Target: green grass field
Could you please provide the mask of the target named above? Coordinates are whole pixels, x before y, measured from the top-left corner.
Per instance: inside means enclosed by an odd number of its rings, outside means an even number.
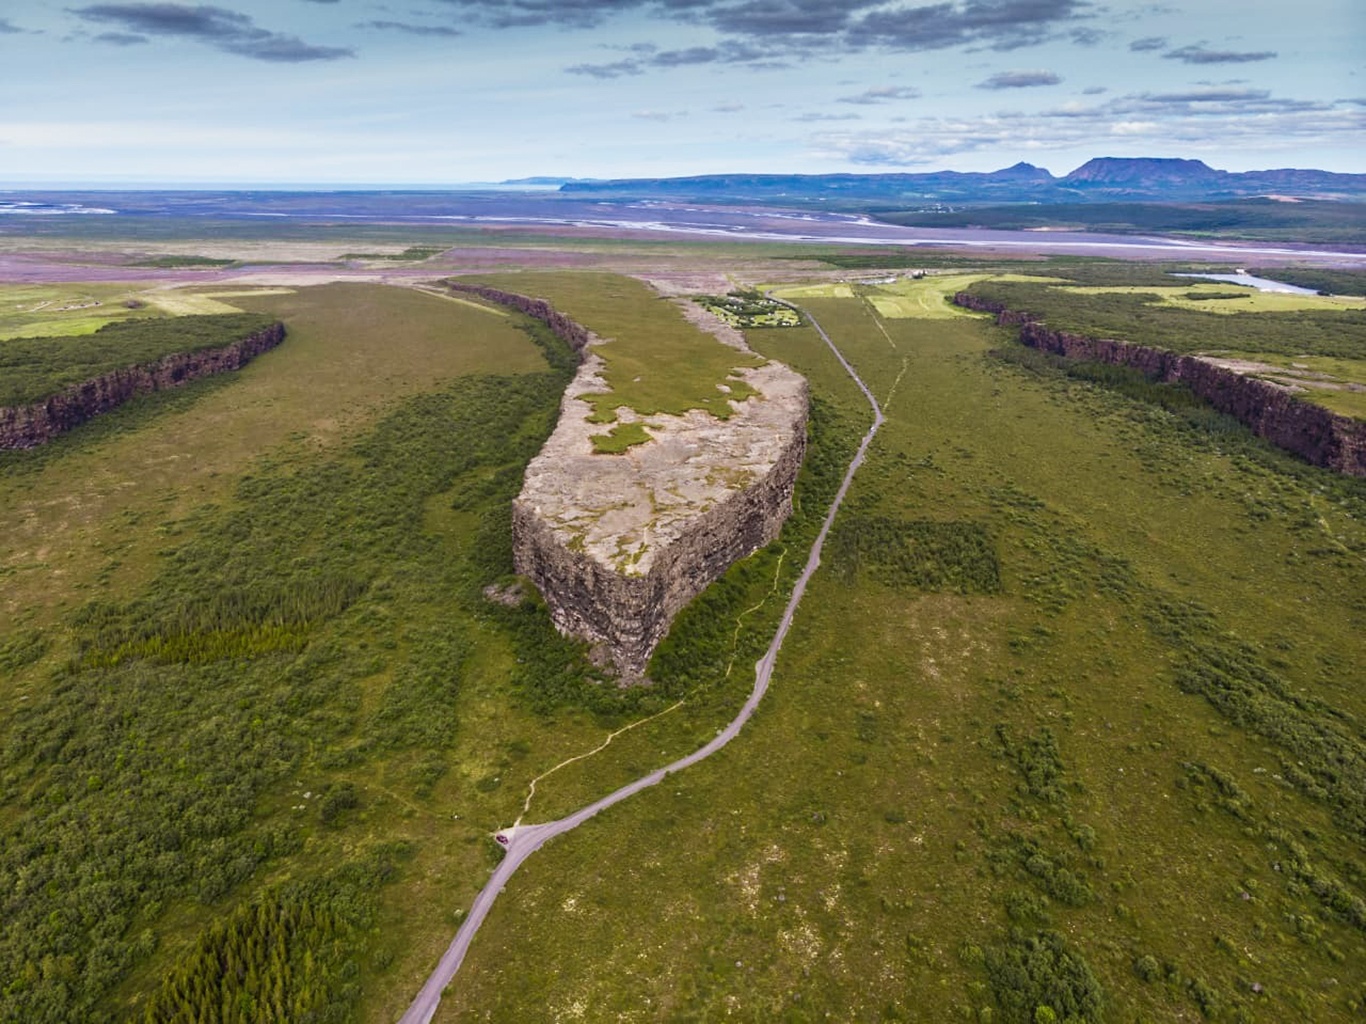
[[[131,318],[163,315],[164,311],[148,304],[133,286],[119,284],[66,284],[60,285],[0,285],[0,341],[18,337],[82,335],[91,333],[107,323]],[[125,306],[126,302],[138,303],[132,308]]]
[[[724,752],[596,818],[531,858],[498,901],[437,1019],[824,1020],[1135,1021],[1356,1019],[1366,993],[1366,873],[1358,804],[1365,752],[1356,724],[1366,709],[1352,666],[1362,664],[1366,583],[1366,495],[1359,484],[1293,462],[1222,418],[1172,412],[1060,374],[990,357],[1012,334],[970,319],[878,321],[861,299],[806,301],[884,401],[890,419],[855,485],[758,716]],[[538,788],[539,818],[554,816],[669,758],[706,734],[694,718],[663,716]],[[795,365],[853,426],[867,417],[818,339],[807,331],[752,335],[752,344]],[[750,657],[703,687],[735,695],[748,689]],[[772,579],[754,572],[732,608],[761,603]],[[885,523],[903,524],[910,561],[877,539]],[[687,643],[682,630],[716,631],[703,616],[680,620],[669,643]]]
[[[1358,1020],[1366,1001],[1366,692],[1366,485],[1297,463],[1196,402],[1134,380],[1072,376],[981,317],[886,317],[855,290],[797,301],[830,330],[889,416],[831,535],[764,702],[736,743],[539,850],[502,894],[438,1014],[438,1021],[1042,1021],[1129,1022]],[[804,373],[813,386],[812,433],[790,520],[778,540],[737,565],[682,612],[650,667],[655,688],[603,689],[581,646],[558,637],[535,598],[511,610],[482,599],[484,585],[511,583],[509,506],[525,465],[555,421],[571,357],[524,317],[409,289],[335,284],[222,298],[286,322],[290,339],[239,372],[133,402],[43,448],[0,459],[0,882],[7,922],[0,935],[0,1021],[183,1021],[227,999],[246,1020],[394,1021],[421,985],[495,862],[490,832],[517,819],[533,779],[634,722],[643,723],[539,782],[527,821],[564,814],[704,743],[736,711],[869,411],[811,327],[752,331],[751,347]],[[733,349],[695,373],[678,370],[702,342],[668,302],[620,276],[500,274],[491,284],[547,297],[627,352],[614,370],[670,365],[695,399],[730,372]],[[1355,374],[1354,340],[1329,313],[1200,317],[1240,328],[1248,357],[1302,361],[1275,329],[1300,316],[1341,350],[1311,364],[1326,373]],[[1082,296],[1084,316],[1167,315],[1126,296]]]
[[[1082,294],[1132,294],[1156,296],[1159,303],[1202,312],[1231,314],[1253,312],[1293,312],[1305,310],[1337,311],[1366,308],[1362,299],[1339,296],[1324,296],[1260,291],[1222,283],[1216,284],[1193,283],[1186,286],[1164,287],[1085,287],[1069,286],[1067,290]],[[1241,293],[1237,298],[1195,298],[1195,296],[1226,296]]]
[[[643,415],[680,414],[691,409],[702,409],[721,419],[729,419],[732,401],[742,401],[755,391],[733,373],[739,368],[761,364],[763,359],[736,351],[687,321],[677,307],[639,281],[625,276],[566,272],[484,276],[463,279],[546,299],[606,341],[595,348],[606,364],[604,375],[609,391],[582,396],[594,409],[589,422],[605,424],[616,422],[616,409],[625,406]],[[611,438],[596,444],[599,451],[613,453],[632,443],[642,443],[648,436],[638,429],[597,436]]]
[[[489,865],[488,822],[510,820],[543,756],[561,759],[597,742],[601,727],[650,710],[653,694],[600,692],[578,645],[558,639],[540,605],[505,611],[481,598],[480,586],[511,572],[507,512],[524,466],[554,422],[573,359],[541,326],[406,289],[340,284],[248,298],[246,303],[287,321],[291,340],[234,376],[181,388],[157,416],[133,404],[1,467],[5,625],[0,631],[0,822],[6,892],[60,876],[62,886],[9,898],[0,952],[5,978],[0,1019],[165,1020],[221,979],[207,968],[224,956],[257,956],[251,980],[226,994],[252,1019],[388,1019],[398,1015]]]

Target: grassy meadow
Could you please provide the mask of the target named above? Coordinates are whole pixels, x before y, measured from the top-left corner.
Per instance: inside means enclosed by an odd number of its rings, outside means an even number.
[[[183,388],[157,415],[130,406],[4,467],[6,629],[0,633],[0,677],[8,710],[0,726],[0,874],[5,884],[0,1021],[393,1019],[411,997],[493,863],[489,831],[516,818],[533,776],[600,743],[604,733],[666,708],[663,691],[604,689],[582,646],[557,636],[539,600],[508,609],[483,598],[485,584],[511,581],[509,510],[524,466],[553,426],[574,359],[539,323],[407,289],[333,284],[241,300],[288,323],[289,342],[208,389]]]
[[[731,415],[730,401],[742,401],[755,391],[734,373],[738,368],[759,365],[763,359],[736,351],[687,321],[677,306],[638,280],[620,275],[530,272],[462,278],[467,283],[485,284],[542,298],[605,339],[595,349],[607,365],[603,374],[609,391],[582,395],[593,408],[590,423],[615,424],[616,409],[625,406],[643,415],[680,414],[691,409],[702,409],[723,420]],[[648,439],[648,434],[636,424],[633,429],[616,429],[594,437],[597,450],[611,454]]]
[[[982,317],[944,309],[956,277],[878,287],[823,284],[792,298],[829,330],[889,416],[836,523],[758,714],[723,752],[591,820],[530,858],[501,896],[438,1013],[437,1021],[962,1021],[993,1024],[1360,1020],[1366,997],[1366,484],[1298,463],[1177,390],[1046,359]],[[507,608],[482,593],[511,577],[509,502],[556,416],[573,359],[542,326],[515,313],[408,288],[335,284],[208,297],[287,323],[289,339],[242,370],[134,401],[42,448],[0,462],[0,1022],[393,1021],[415,994],[496,861],[493,828],[558,817],[703,744],[738,708],[870,411],[811,326],[751,331],[750,346],[803,372],[812,384],[810,441],[790,518],[778,540],[732,568],[679,615],[651,665],[652,688],[604,688],[583,647],[556,634],[538,598]],[[480,279],[547,299],[603,336],[614,403],[646,412],[706,408],[739,360],[638,282],[617,276],[539,271]],[[1263,313],[1247,318],[1173,309],[1169,315],[1250,327],[1238,351],[1266,360],[1299,357],[1276,327],[1302,317],[1340,374],[1359,356],[1347,313]],[[1159,315],[1141,296],[1078,296],[1077,319]],[[1099,266],[1070,276],[1087,286],[1153,286],[1150,269]],[[972,287],[1038,297],[1059,288],[999,278]],[[903,299],[885,316],[873,298]]]
[[[1361,664],[1366,663],[1366,491],[1360,483],[1297,463],[1202,407],[1152,402],[1142,391],[1084,381],[1037,361],[985,318],[883,320],[860,298],[805,300],[883,401],[889,420],[858,478],[785,647],[768,697],[739,740],[709,760],[598,816],[529,859],[497,903],[437,1020],[576,1019],[665,1020],[1264,1021],[1357,1019],[1366,998],[1366,928]],[[695,694],[746,692],[773,576],[781,551],[764,550],[701,598],[698,616],[681,615],[654,668],[675,649],[721,654],[695,660]],[[684,705],[540,785],[532,819],[549,818],[672,756],[705,734]],[[866,409],[811,331],[754,332],[755,348],[800,368],[850,439],[867,421]]]

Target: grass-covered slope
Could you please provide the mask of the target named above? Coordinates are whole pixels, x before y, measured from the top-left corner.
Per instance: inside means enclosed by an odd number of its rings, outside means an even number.
[[[0,406],[17,406],[35,403],[64,389],[118,369],[154,362],[168,355],[193,352],[226,346],[267,328],[275,321],[268,316],[246,313],[163,318],[148,318],[111,322],[90,335],[22,338],[0,341]]]
[[[201,388],[196,400],[150,422],[119,409],[108,420],[123,427],[77,445],[60,439],[37,467],[5,466],[0,496],[5,611],[0,628],[0,1021],[211,1020],[353,1020],[395,1017],[487,869],[486,830],[511,818],[540,755],[557,761],[597,741],[598,718],[573,708],[589,704],[608,721],[656,698],[592,686],[592,667],[533,603],[516,610],[486,603],[481,587],[511,572],[507,514],[524,466],[553,424],[573,357],[538,326],[403,289],[338,284],[249,300],[286,319],[296,342],[268,375],[249,373],[236,388]]]

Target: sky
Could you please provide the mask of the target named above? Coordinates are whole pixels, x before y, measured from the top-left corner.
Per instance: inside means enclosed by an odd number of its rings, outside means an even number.
[[[1228,171],[1297,166],[1366,173],[1366,4],[1359,0],[1171,0],[1153,3],[1048,0],[443,0],[222,0],[212,3],[2,0],[0,24],[0,182],[451,184],[544,175],[620,177],[736,172],[798,173],[993,170],[1024,159],[1061,175],[1095,156],[1194,157]]]

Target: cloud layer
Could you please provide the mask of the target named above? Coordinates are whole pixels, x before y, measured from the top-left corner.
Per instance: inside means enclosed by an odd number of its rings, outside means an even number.
[[[348,48],[314,46],[294,36],[259,28],[248,15],[215,6],[172,3],[109,3],[71,9],[71,13],[88,22],[115,25],[123,31],[103,33],[103,41],[126,45],[155,36],[189,39],[207,44],[228,53],[268,62],[295,63],[354,57],[354,51]]]

